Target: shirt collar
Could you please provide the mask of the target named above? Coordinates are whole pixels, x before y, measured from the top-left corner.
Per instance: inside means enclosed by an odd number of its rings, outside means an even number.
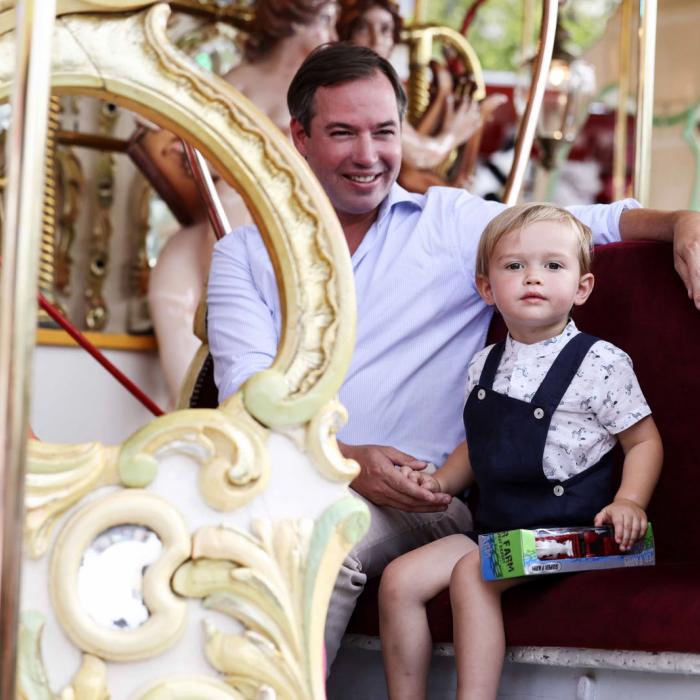
[[[421,209],[424,207],[424,195],[409,192],[402,187],[398,183],[394,183],[387,195],[380,205],[376,221],[376,225],[380,227],[383,220],[396,205],[405,204],[412,205]]]
[[[540,342],[531,344],[526,344],[513,339],[509,333],[506,342],[505,353],[515,357],[524,359],[528,358],[537,359],[543,359],[554,354],[558,354],[573,336],[580,332],[577,328],[573,320],[570,319],[562,332],[558,335]]]

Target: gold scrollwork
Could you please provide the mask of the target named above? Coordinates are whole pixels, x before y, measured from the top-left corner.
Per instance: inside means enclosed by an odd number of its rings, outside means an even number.
[[[191,541],[187,526],[179,512],[165,500],[141,490],[122,490],[92,501],[73,514],[61,532],[51,557],[50,574],[50,593],[56,616],[65,632],[74,644],[84,651],[108,660],[131,661],[155,656],[174,645],[185,630],[186,616],[186,603],[172,593],[170,579],[179,566],[190,557]],[[85,550],[101,534],[110,528],[126,524],[141,525],[151,529],[162,542],[162,551],[158,559],[147,568],[143,576],[143,600],[150,616],[142,625],[134,629],[118,630],[102,626],[92,619],[78,595],[78,575]]]
[[[245,504],[264,489],[269,475],[269,467],[265,440],[267,431],[246,414],[239,397],[235,414],[206,409],[191,409],[179,411],[158,418],[132,436],[122,447],[118,457],[118,471],[122,483],[130,487],[146,487],[157,474],[158,464],[156,457],[178,452],[190,455],[200,463],[199,483],[203,498],[212,507],[226,512]]]
[[[164,2],[132,14],[64,15],[57,19],[53,42],[52,88],[59,94],[74,93],[100,96],[155,120],[178,135],[189,139],[240,193],[261,230],[276,270],[284,315],[281,343],[272,368],[252,378],[243,388],[245,407],[266,426],[303,424],[338,391],[348,367],[354,343],[355,298],[352,271],[342,231],[329,201],[309,168],[290,143],[255,106],[218,77],[206,72],[168,41],[166,27],[170,9]],[[13,76],[12,33],[0,36],[0,100],[6,99]],[[224,402],[222,410],[229,410],[230,403]]]
[[[274,522],[255,520],[251,525],[251,534],[228,527],[203,527],[193,537],[192,560],[180,567],[173,578],[175,592],[185,596],[203,598],[205,606],[233,617],[244,625],[245,631],[238,635],[222,633],[209,622],[206,626],[207,638],[205,652],[210,663],[223,674],[226,682],[247,700],[259,698],[266,685],[272,698],[295,700],[302,697],[317,700],[325,698],[322,652],[325,613],[338,568],[349,550],[364,534],[369,524],[369,514],[364,504],[352,497],[347,497],[330,506],[315,522],[309,519]]]
[[[331,480],[346,483],[355,478],[359,473],[359,465],[353,460],[346,459],[339,451],[335,436],[338,431],[347,421],[347,411],[341,403],[334,399],[319,411],[308,423],[306,429],[306,450],[313,464],[322,475]]]
[[[60,700],[109,700],[110,695],[108,690],[106,667],[103,661],[92,655],[85,654],[81,665],[70,684],[57,697],[51,692],[41,652],[41,640],[45,619],[41,613],[28,610],[21,613],[18,650],[18,666],[17,683],[19,700]]]
[[[119,483],[116,465],[117,448],[109,448],[97,443],[78,445],[57,445],[32,440],[29,444],[27,473],[25,491],[25,524],[24,529],[25,549],[31,557],[38,558],[46,553],[52,529],[59,517],[91,491],[101,486]]]

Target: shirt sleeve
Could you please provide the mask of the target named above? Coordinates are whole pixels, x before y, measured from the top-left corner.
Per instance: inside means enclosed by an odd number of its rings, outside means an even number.
[[[590,397],[590,408],[602,426],[611,434],[615,435],[632,426],[652,412],[643,394],[633,368],[631,359],[625,352],[609,343],[602,341],[593,346],[586,357],[587,363],[585,374],[589,384],[587,396]]]
[[[641,204],[636,199],[628,198],[609,204],[579,205],[566,207],[570,212],[591,228],[593,235],[593,241],[595,245],[621,241],[619,223],[622,213],[627,210],[640,208]]]
[[[492,344],[475,354],[468,366],[467,375],[467,380],[465,385],[464,404],[465,405],[470,393],[478,383],[487,357],[494,344]]]
[[[214,377],[221,402],[235,392],[254,373],[270,366],[276,356],[280,324],[279,304],[274,272],[262,240],[254,227],[242,227],[227,235],[215,246],[210,270],[207,296],[208,310],[207,316],[209,345],[214,362]]]

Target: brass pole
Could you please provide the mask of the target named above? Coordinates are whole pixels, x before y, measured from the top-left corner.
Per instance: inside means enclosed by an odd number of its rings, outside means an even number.
[[[24,496],[24,468],[28,428],[28,401],[37,312],[36,298],[42,225],[41,199],[44,185],[44,159],[49,101],[51,45],[55,13],[55,0],[19,0],[16,7],[14,80],[11,99],[12,119],[6,143],[7,187],[5,194],[5,225],[3,231],[3,256],[0,286],[0,443],[2,451],[0,470],[1,527],[0,548],[0,700],[16,700],[15,680]]]
[[[519,198],[529,160],[549,72],[553,50],[558,11],[558,0],[544,0],[540,33],[539,47],[529,92],[526,110],[521,121],[515,148],[515,158],[505,187],[504,202],[509,206],[515,204]]]
[[[420,24],[424,22],[425,13],[424,12],[423,0],[414,0],[414,6],[413,19],[411,24]]]
[[[643,206],[648,206],[649,201],[651,170],[651,146],[653,122],[654,82],[657,12],[657,0],[640,0],[639,11],[640,20],[639,61],[639,77],[637,99],[635,156],[635,171],[634,194]]]
[[[618,92],[615,131],[613,166],[613,187],[614,199],[618,200],[624,198],[626,194],[627,148],[627,103],[630,91],[631,57],[631,41],[633,17],[633,0],[623,0],[620,15],[619,66]]]

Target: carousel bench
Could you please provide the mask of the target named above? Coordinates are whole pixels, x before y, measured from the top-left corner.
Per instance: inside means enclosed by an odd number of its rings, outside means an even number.
[[[614,244],[597,249],[594,261],[596,287],[589,301],[574,314],[578,327],[622,347],[631,358],[663,439],[665,456],[663,473],[647,512],[655,531],[657,566],[587,572],[570,576],[552,576],[532,585],[515,588],[504,595],[505,628],[510,659],[533,663],[617,668],[632,664],[636,669],[700,674],[700,642],[700,519],[696,518],[700,478],[700,453],[695,442],[700,428],[700,313],[695,309],[673,267],[671,244],[644,241]],[[359,639],[378,636],[377,592],[379,580],[372,580],[361,597],[347,632]],[[443,647],[452,643],[452,623],[448,592],[443,592],[429,603],[428,614],[434,641]],[[490,329],[490,343],[503,337],[506,329],[497,318]]]

